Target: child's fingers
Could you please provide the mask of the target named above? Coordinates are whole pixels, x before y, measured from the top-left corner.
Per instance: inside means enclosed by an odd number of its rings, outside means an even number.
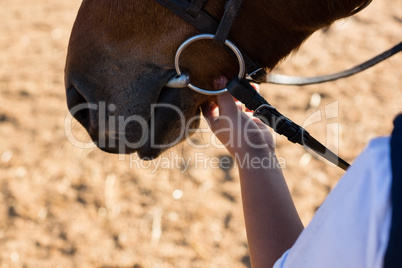
[[[218,105],[219,109],[219,115],[229,116],[235,115],[238,113],[238,109],[236,104],[231,94],[227,92],[217,96]]]
[[[214,111],[218,108],[217,107],[216,103],[211,101],[211,102],[206,103],[201,106],[202,114],[203,112],[204,117],[209,118],[210,118],[214,117],[216,112]]]

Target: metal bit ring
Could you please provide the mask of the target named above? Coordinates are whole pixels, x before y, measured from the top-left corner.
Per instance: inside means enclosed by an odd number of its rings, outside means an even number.
[[[180,69],[179,62],[180,56],[182,52],[187,46],[196,41],[204,39],[213,39],[215,35],[209,34],[201,34],[192,37],[186,40],[178,49],[175,56],[175,68],[178,75],[180,76],[182,73]],[[240,79],[244,77],[245,73],[245,63],[242,55],[240,51],[233,43],[228,40],[225,40],[225,45],[229,47],[233,51],[237,58],[239,65],[239,69],[238,78]],[[223,93],[228,90],[225,88],[215,91],[202,89],[190,83],[187,86],[191,89],[199,93],[207,95],[218,95]]]

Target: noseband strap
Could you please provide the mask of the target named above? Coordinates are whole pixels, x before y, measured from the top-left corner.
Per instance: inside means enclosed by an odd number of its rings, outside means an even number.
[[[186,10],[187,13],[192,16],[195,17],[201,12],[207,0],[195,0],[190,2]]]
[[[224,13],[219,23],[209,14],[202,9],[207,1],[208,0],[191,0],[190,2],[181,0],[155,0],[159,3],[165,6],[199,30],[203,33],[215,34],[214,41],[224,44],[225,40],[228,38],[229,32],[236,17],[239,12],[242,2],[242,0],[229,0],[226,4]]]
[[[184,0],[156,0],[156,1],[172,11],[181,18],[190,24],[203,33],[215,33],[219,25],[219,24],[210,14],[203,10],[203,7],[206,1],[207,0],[194,0],[190,1]]]

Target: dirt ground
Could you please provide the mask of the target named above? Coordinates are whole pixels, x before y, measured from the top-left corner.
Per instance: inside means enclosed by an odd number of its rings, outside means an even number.
[[[140,162],[135,154],[124,159],[95,150],[74,147],[66,138],[65,121],[68,117],[63,82],[63,70],[67,44],[72,24],[81,1],[37,0],[0,0],[0,259],[0,267],[241,267],[249,267],[249,263],[236,168],[219,168],[218,162],[226,161],[228,156],[225,150],[211,147],[196,151],[187,141],[161,156],[164,162]],[[262,94],[283,113],[306,127],[309,132],[332,148],[338,148],[339,154],[352,163],[371,138],[390,133],[394,116],[402,110],[402,53],[375,67],[356,76],[327,84],[302,87],[262,86]],[[338,23],[326,31],[315,34],[298,53],[288,58],[276,71],[296,75],[318,75],[349,68],[402,41],[402,0],[375,0],[369,7],[356,17]],[[315,211],[342,175],[342,171],[312,157],[302,148],[276,136],[278,154],[284,166],[284,172],[299,212],[305,224],[309,223]],[[78,123],[73,122],[72,126],[75,137],[83,142],[89,139]],[[204,133],[192,137],[191,142],[202,143],[210,140],[210,134]]]

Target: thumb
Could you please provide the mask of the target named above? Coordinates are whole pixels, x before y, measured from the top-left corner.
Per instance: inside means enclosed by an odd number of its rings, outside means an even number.
[[[219,109],[219,115],[222,116],[226,116],[231,117],[237,115],[239,111],[237,106],[233,97],[229,92],[226,92],[222,94],[217,96],[217,102]]]

